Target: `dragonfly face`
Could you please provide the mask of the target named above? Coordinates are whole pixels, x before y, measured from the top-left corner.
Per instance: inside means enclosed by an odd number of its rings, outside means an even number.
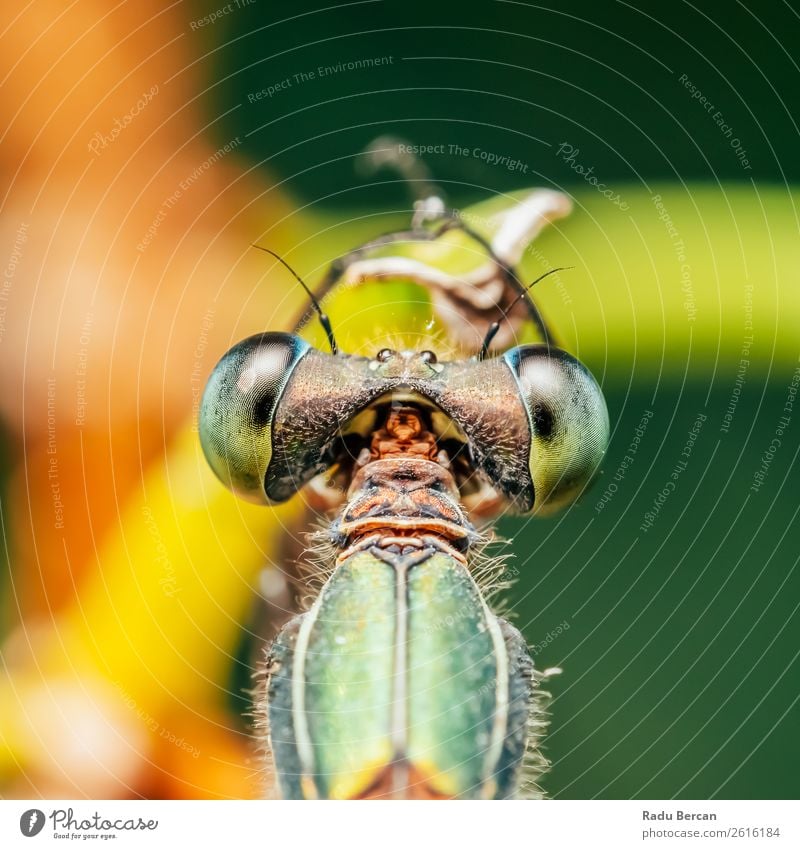
[[[242,341],[223,357],[210,377],[201,406],[200,428],[203,450],[216,475],[239,496],[265,505],[283,502],[308,483],[328,480],[326,506],[339,508],[327,531],[329,578],[311,607],[286,625],[270,649],[263,705],[280,793],[286,798],[507,798],[518,794],[523,754],[534,745],[542,721],[534,709],[535,670],[521,634],[490,611],[474,573],[475,552],[484,539],[473,524],[503,510],[547,515],[575,500],[591,480],[607,445],[609,425],[604,399],[594,378],[578,360],[556,347],[535,307],[522,301],[512,264],[545,222],[564,215],[570,204],[560,194],[539,191],[522,198],[513,214],[504,210],[487,236],[477,236],[450,219],[436,230],[386,236],[335,263],[322,288],[333,297],[367,281],[381,284],[396,277],[419,288],[451,334],[444,349],[422,334],[419,346],[380,347],[366,356],[322,352],[296,334],[269,332]],[[445,267],[464,236],[479,260],[471,270],[451,275]],[[533,334],[547,343],[518,344],[498,356],[484,357],[490,338],[497,344]],[[333,352],[337,351],[327,319],[315,301]]]
[[[588,484],[602,457],[608,437],[608,418],[602,393],[587,368],[564,351],[542,345],[519,346],[494,359],[439,363],[434,352],[380,350],[374,358],[324,354],[290,333],[264,333],[237,344],[218,364],[209,382],[201,408],[201,434],[206,457],[221,480],[240,496],[263,503],[278,503],[290,497],[312,477],[352,463],[370,439],[380,407],[396,402],[414,402],[430,412],[434,436],[460,462],[455,481],[470,488],[476,475],[493,487],[516,512],[550,513],[573,501]]]

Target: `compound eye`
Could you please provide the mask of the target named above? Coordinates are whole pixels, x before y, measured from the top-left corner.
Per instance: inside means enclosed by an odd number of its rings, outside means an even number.
[[[431,364],[436,364],[438,360],[436,354],[432,351],[428,350],[424,350],[419,354],[420,358],[424,363]]]
[[[606,405],[601,390],[591,374],[578,360],[563,351],[543,345],[526,345],[509,350],[504,357],[515,378],[528,418],[531,439],[528,466],[533,483],[534,497],[533,511],[539,515],[554,512],[575,500],[589,484],[605,452],[609,436],[609,423]]]
[[[200,439],[206,457],[217,477],[236,494],[248,500],[263,504],[271,502],[265,492],[265,479],[272,457],[273,424],[276,411],[295,367],[309,349],[308,343],[293,334],[273,332],[255,335],[241,342],[229,350],[217,364],[207,383],[201,404],[199,420]]]
[[[379,351],[376,356],[376,360],[381,363],[385,363],[395,356],[396,352],[392,349],[384,348]]]

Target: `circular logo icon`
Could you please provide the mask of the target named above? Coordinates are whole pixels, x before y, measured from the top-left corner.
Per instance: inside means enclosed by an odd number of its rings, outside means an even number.
[[[32,837],[38,834],[44,826],[45,822],[45,817],[44,812],[36,808],[25,811],[20,818],[20,829],[22,834],[28,837]]]

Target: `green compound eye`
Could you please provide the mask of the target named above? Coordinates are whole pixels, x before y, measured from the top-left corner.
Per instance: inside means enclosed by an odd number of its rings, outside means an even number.
[[[222,357],[209,378],[202,400],[199,419],[200,439],[205,456],[218,478],[236,494],[247,500],[263,504],[272,502],[265,490],[265,479],[272,457],[272,436],[275,414],[293,370],[309,349],[308,343],[296,336],[288,333],[271,332],[252,336],[233,347]]]
[[[557,511],[575,500],[589,484],[605,452],[609,436],[609,423],[607,409],[600,388],[589,371],[576,359],[563,351],[543,345],[527,345],[511,349],[502,356],[513,373],[528,417],[530,432],[529,468],[534,488],[533,513],[546,515]]]

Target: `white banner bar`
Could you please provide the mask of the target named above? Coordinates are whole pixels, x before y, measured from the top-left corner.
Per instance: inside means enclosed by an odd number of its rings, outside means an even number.
[[[345,846],[349,849],[424,849],[437,846],[491,849],[524,847],[534,849],[624,849],[628,847],[760,847],[764,849],[800,846],[800,805],[796,802],[765,801],[663,802],[597,801],[443,802],[335,802],[221,801],[217,802],[173,801],[0,801],[0,847],[12,847],[92,842],[118,846],[165,847],[183,849],[211,846],[227,849],[269,847],[284,849]]]

